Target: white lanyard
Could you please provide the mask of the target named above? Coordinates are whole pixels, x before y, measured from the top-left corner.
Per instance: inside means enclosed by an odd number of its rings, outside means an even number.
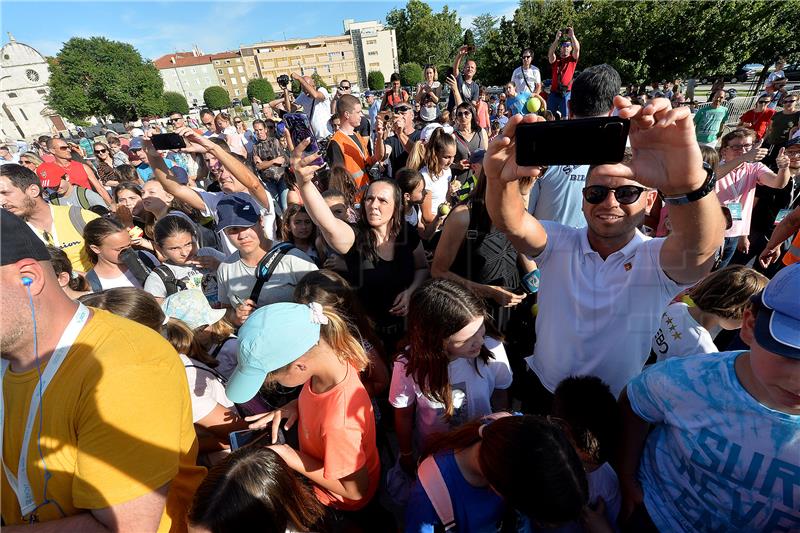
[[[28,480],[27,472],[29,444],[35,420],[38,413],[40,400],[65,358],[89,318],[89,309],[80,303],[78,309],[62,335],[48,363],[37,387],[39,391],[34,391],[31,400],[20,452],[19,463],[17,471],[18,478],[14,476],[3,460],[3,469],[11,487],[17,497],[23,517],[36,508],[36,504],[32,488]],[[0,432],[3,431],[4,417],[4,410],[0,402]],[[2,373],[4,377],[9,364],[8,360],[2,360]]]

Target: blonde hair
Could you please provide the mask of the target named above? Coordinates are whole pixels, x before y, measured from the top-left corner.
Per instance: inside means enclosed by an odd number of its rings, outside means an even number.
[[[206,326],[200,326],[197,330],[207,330],[213,344],[219,344],[221,343],[234,334],[234,328],[227,320],[223,318],[213,324]]]
[[[325,305],[323,308],[323,313],[328,319],[328,324],[321,325],[320,332],[320,337],[333,349],[340,361],[348,363],[353,366],[360,372],[366,369],[369,365],[369,359],[360,340],[355,337],[352,332],[358,329],[346,319],[339,315],[334,307]]]
[[[424,166],[425,154],[425,145],[420,141],[416,141],[413,146],[411,151],[409,153],[405,167],[418,171]]]

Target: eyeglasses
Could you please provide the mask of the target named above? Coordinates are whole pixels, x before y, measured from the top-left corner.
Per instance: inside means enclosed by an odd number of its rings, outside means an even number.
[[[351,88],[351,86],[344,86],[340,85],[339,88],[343,90],[350,90]]]
[[[795,99],[792,99],[788,100],[784,100],[784,105],[788,104],[792,104],[797,102],[797,100]]]
[[[754,145],[753,143],[748,143],[750,144],[731,144],[726,147],[733,150],[737,150],[748,151],[752,149]]]
[[[183,117],[173,117],[168,120],[168,121],[169,124],[173,124],[179,121],[183,120]]]
[[[767,104],[771,101],[767,100],[760,100],[756,103],[761,104]]]
[[[95,149],[95,153],[107,153],[107,150],[105,149]]]
[[[616,201],[623,205],[629,205],[635,203],[646,189],[642,187],[630,185],[623,186],[616,188],[612,188],[600,185],[592,185],[584,188],[582,192],[585,200],[591,204],[601,204],[608,196],[609,192],[613,192]]]
[[[411,110],[412,109],[410,106],[402,105],[398,105],[393,108],[393,112],[396,113],[403,113]]]
[[[468,117],[472,115],[473,114],[469,111],[463,111],[455,113],[457,114],[455,115],[460,118],[464,117]]]

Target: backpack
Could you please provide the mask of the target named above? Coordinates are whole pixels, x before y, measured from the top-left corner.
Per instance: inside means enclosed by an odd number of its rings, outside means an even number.
[[[165,287],[166,292],[166,296],[168,296],[187,289],[186,284],[181,280],[177,280],[172,270],[166,264],[162,264],[157,267],[152,268],[151,272],[156,274],[161,280]]]
[[[294,248],[293,244],[289,242],[282,242],[275,245],[259,262],[256,268],[255,274],[256,278],[256,282],[251,292],[250,298],[257,306],[259,296],[264,284],[270,279],[284,255]]]
[[[422,487],[429,499],[439,519],[444,527],[444,531],[456,531],[456,524],[451,497],[447,486],[444,480],[440,469],[433,456],[427,456],[420,464],[418,468],[418,479]]]
[[[126,261],[126,264],[137,279],[143,286],[147,276],[151,272],[155,269],[155,265],[148,255],[141,251],[137,251]],[[100,281],[99,277],[92,268],[84,277],[89,284],[92,292],[98,293],[104,290]],[[136,261],[141,268],[131,268],[130,259]],[[72,218],[72,209],[70,209],[70,218]],[[120,253],[121,258],[124,251]],[[77,214],[80,218],[80,213]]]

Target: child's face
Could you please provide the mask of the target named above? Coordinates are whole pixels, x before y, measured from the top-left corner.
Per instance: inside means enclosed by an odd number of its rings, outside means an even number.
[[[187,232],[179,232],[165,239],[163,243],[159,248],[166,260],[174,264],[183,265],[195,256],[197,249],[195,239]]]
[[[451,361],[460,358],[466,358],[473,359],[478,356],[484,343],[485,330],[484,317],[476,317],[463,328],[449,337],[446,341],[446,349]]]
[[[291,218],[290,225],[290,230],[293,236],[297,239],[308,239],[311,235],[313,228],[313,224],[310,217],[305,213],[297,213]]]
[[[449,145],[439,154],[438,161],[441,169],[445,169],[451,166],[454,160],[456,153],[456,149],[455,145]]]
[[[347,207],[344,198],[338,197],[331,198],[326,198],[325,200],[333,215],[338,219],[347,222],[348,220]]]

